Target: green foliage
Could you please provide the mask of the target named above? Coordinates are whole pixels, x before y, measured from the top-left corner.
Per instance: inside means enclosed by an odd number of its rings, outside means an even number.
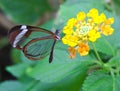
[[[108,17],[112,17],[111,16],[115,18],[115,22],[112,27],[114,28],[114,34],[108,37],[104,36],[98,40],[95,44],[97,51],[103,56],[100,56],[102,60],[105,56],[108,56],[106,63],[96,62],[97,60],[96,56],[94,54],[93,49],[91,44],[91,50],[90,55],[83,57],[77,54],[77,57],[73,59],[70,59],[67,50],[67,46],[63,45],[61,41],[57,41],[54,52],[54,58],[52,64],[48,63],[49,55],[41,60],[41,61],[32,62],[25,57],[23,53],[20,53],[20,57],[16,58],[18,51],[13,51],[12,53],[14,61],[15,60],[22,60],[22,62],[18,64],[16,64],[12,66],[7,67],[7,71],[8,71],[18,79],[17,81],[6,81],[0,84],[0,90],[3,91],[8,91],[8,88],[10,88],[9,91],[18,91],[22,89],[22,91],[76,91],[119,91],[120,87],[119,88],[120,82],[120,56],[119,58],[120,52],[119,53],[120,44],[119,40],[120,28],[119,24],[120,22],[120,18],[111,12],[107,10],[105,4],[104,0],[98,1],[100,0],[65,0],[67,1],[60,5],[60,9],[58,10],[58,14],[56,18],[51,20],[47,22],[43,25],[40,27],[53,31],[54,28],[59,29],[62,31],[63,26],[64,26],[69,18],[75,17],[78,12],[81,11],[88,12],[89,9],[94,8],[92,7],[97,8],[100,12],[104,12]],[[26,23],[30,24],[37,20],[39,15],[43,14],[43,11],[49,10],[48,6],[47,1],[38,0],[34,1],[30,0],[28,4],[26,0],[22,1],[16,1],[12,4],[10,6],[9,2],[11,1],[0,0],[1,1],[0,5],[5,12],[6,14],[10,15],[12,20],[17,22],[20,23]],[[13,6],[16,5],[14,6],[20,10],[15,10],[15,12],[11,11],[12,6]],[[36,14],[34,10],[37,6],[38,10]],[[62,35],[62,33],[59,34]]]
[[[120,10],[119,12],[120,6],[120,0],[113,0],[113,4],[115,12],[119,15],[120,15]]]
[[[10,19],[17,23],[22,24],[20,23],[25,24],[32,24],[36,22],[45,12],[50,10],[50,6],[47,1],[48,0],[28,0],[30,1],[26,0],[13,0],[15,1],[11,0],[0,0],[0,6],[4,11]]]
[[[1,84],[0,85],[0,90],[3,91],[21,91],[20,87],[21,89],[23,86],[20,82],[16,81],[6,81]],[[23,89],[22,91],[24,91]]]
[[[7,38],[3,38],[5,37],[1,38],[0,47],[1,48],[8,44],[8,42]]]
[[[7,67],[7,71],[11,72],[15,77],[20,77],[24,75],[25,74],[25,70],[29,67],[29,64],[25,63],[27,64],[24,63],[20,63],[22,64],[18,64],[13,66]]]
[[[98,72],[94,72],[89,75],[85,81],[83,87],[83,91],[119,91],[120,87],[119,86],[120,84],[119,79],[120,81],[120,76],[116,77],[113,78],[113,77],[109,75],[102,71],[96,71]]]
[[[30,76],[38,80],[40,80],[44,82],[55,82],[60,80],[68,76],[71,76],[75,74],[78,74],[79,76],[83,74],[80,73],[82,72],[86,73],[86,69],[87,69],[86,65],[88,66],[89,63],[90,65],[89,59],[87,60],[83,59],[83,60],[81,58],[81,61],[86,61],[84,62],[86,63],[77,61],[76,62],[72,61],[74,62],[64,62],[60,61],[62,62],[57,62],[56,59],[58,60],[59,57],[56,56],[54,59],[54,61],[50,66],[49,63],[46,61],[42,61],[31,70],[28,74]],[[56,50],[55,52],[57,53]],[[67,57],[66,59],[68,59]],[[78,58],[77,60],[79,60]],[[65,59],[64,61],[66,61]],[[40,69],[42,70],[39,70]]]
[[[17,63],[21,61],[20,56],[20,51],[16,49],[12,49],[11,51],[11,55],[10,55],[12,60],[13,60],[14,63]]]

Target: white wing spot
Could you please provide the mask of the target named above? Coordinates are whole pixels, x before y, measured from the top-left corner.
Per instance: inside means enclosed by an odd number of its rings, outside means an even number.
[[[26,33],[28,30],[26,25],[22,25],[20,29],[22,30],[16,37],[13,43],[13,47],[16,47],[17,45],[17,44]]]
[[[20,29],[22,30],[27,29],[27,26],[26,25],[22,25]]]

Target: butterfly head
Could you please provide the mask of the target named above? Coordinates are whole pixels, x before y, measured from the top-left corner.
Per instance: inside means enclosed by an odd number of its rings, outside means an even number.
[[[60,40],[59,31],[60,30],[56,30],[55,34],[56,34],[55,38],[56,40]]]

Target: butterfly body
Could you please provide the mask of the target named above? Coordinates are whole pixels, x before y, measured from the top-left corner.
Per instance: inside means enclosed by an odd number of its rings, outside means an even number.
[[[52,62],[53,56],[53,52],[56,41],[60,39],[59,34],[58,36],[59,32],[57,29],[55,33],[52,32],[42,28],[31,26],[23,25],[19,25],[17,26],[16,26],[12,28],[11,29],[8,34],[9,36],[9,40],[11,44],[13,47],[23,51],[24,55],[29,59],[32,60],[36,60],[41,59],[48,55],[49,54],[50,54],[49,61],[50,62]]]

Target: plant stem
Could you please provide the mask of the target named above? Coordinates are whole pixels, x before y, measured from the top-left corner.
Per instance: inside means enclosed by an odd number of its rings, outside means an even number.
[[[120,68],[120,63],[117,64],[116,73],[118,77],[120,73],[119,74]]]
[[[115,84],[115,78],[114,69],[110,68],[110,72],[112,77],[113,82],[113,86],[112,84],[113,88],[112,91],[115,91],[115,86],[116,82]]]
[[[103,64],[103,62],[100,57],[94,44],[93,42],[92,44],[93,48],[95,53],[97,57],[99,62]]]

